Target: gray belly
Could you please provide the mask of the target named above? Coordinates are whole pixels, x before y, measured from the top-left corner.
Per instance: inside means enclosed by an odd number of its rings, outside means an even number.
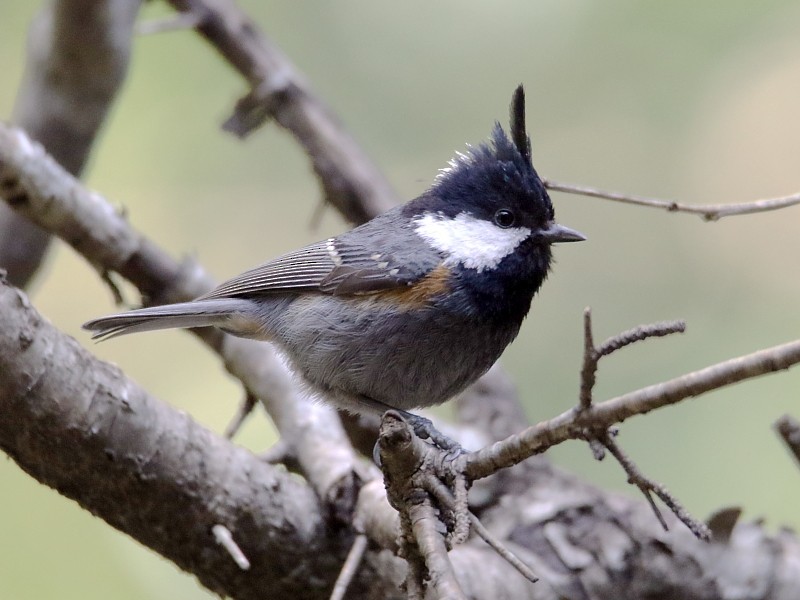
[[[297,297],[282,310],[274,329],[279,335],[273,339],[285,352],[294,368],[315,388],[341,407],[359,412],[364,408],[376,408],[363,405],[363,399],[372,399],[394,408],[409,409],[439,404],[453,397],[487,371],[517,334],[520,323],[492,325],[434,307],[404,312],[384,302],[332,297]],[[354,303],[358,303],[359,309],[354,311]]]

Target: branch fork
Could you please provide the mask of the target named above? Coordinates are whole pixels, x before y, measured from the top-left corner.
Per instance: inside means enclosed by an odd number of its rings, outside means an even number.
[[[608,452],[619,462],[628,477],[628,481],[642,492],[662,527],[668,529],[668,522],[655,503],[654,496],[658,497],[697,538],[707,541],[711,536],[709,528],[693,517],[663,485],[645,476],[615,440],[618,430],[592,402],[599,360],[636,342],[686,331],[684,321],[669,321],[640,326],[623,332],[595,345],[590,311],[587,307],[584,313],[584,352],[580,378],[579,404],[565,416],[565,434],[559,439],[548,437],[542,424],[529,430],[544,429],[541,441],[521,433],[480,451],[458,455],[420,439],[398,411],[387,411],[382,421],[378,447],[389,502],[400,514],[399,554],[409,562],[406,588],[410,599],[429,584],[445,595],[452,593],[452,570],[446,558],[447,550],[467,540],[471,527],[504,558],[530,581],[537,581],[533,572],[490,534],[468,507],[467,492],[473,481],[516,463],[567,439],[583,439],[588,443],[596,459],[602,460]],[[518,458],[509,461],[503,458],[503,448],[523,449]],[[484,470],[474,469],[475,464],[484,464]],[[430,536],[438,536],[435,544]]]

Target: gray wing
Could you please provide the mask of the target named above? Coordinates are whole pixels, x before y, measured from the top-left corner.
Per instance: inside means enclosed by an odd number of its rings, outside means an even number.
[[[198,299],[210,299],[238,297],[281,292],[293,292],[314,291],[337,295],[367,294],[409,285],[424,276],[435,264],[423,268],[417,263],[410,268],[400,263],[387,253],[337,238],[332,238],[286,254],[231,279]]]

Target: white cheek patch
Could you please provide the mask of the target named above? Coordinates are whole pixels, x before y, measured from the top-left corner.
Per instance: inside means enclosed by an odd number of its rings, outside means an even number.
[[[449,218],[442,215],[427,213],[415,220],[415,231],[434,248],[446,255],[445,265],[459,265],[479,271],[495,268],[503,259],[514,251],[531,233],[531,229],[523,227],[501,228],[486,220],[477,218],[467,213],[460,213],[454,218]]]

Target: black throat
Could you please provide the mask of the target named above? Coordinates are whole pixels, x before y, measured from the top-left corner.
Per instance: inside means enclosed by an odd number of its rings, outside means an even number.
[[[543,245],[535,245],[531,242],[524,242],[525,247],[520,247],[513,253],[502,260],[496,268],[480,272],[476,270],[459,267],[458,276],[475,315],[498,325],[506,324],[519,326],[529,311],[532,299],[546,278],[549,271],[552,258],[549,246]]]

